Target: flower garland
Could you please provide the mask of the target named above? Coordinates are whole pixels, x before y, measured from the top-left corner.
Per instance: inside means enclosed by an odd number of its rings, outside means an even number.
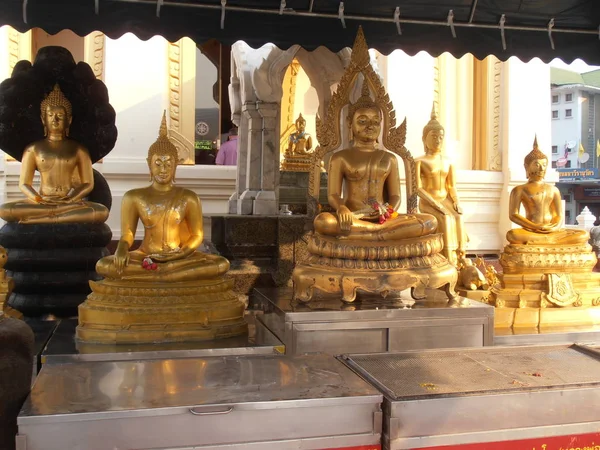
[[[145,257],[142,262],[142,267],[147,270],[152,271],[159,269],[157,263],[153,261],[150,257]]]
[[[355,211],[353,214],[361,218],[365,216],[377,215],[379,224],[384,224],[387,220],[396,218],[399,215],[388,202],[381,204],[374,199],[370,199],[369,202],[370,208],[367,208]]]

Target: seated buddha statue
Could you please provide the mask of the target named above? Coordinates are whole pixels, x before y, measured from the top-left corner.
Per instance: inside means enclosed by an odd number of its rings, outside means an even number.
[[[228,260],[218,255],[206,254],[196,251],[203,241],[203,225],[201,204],[197,195],[190,190],[175,186],[175,176],[178,159],[177,149],[167,135],[166,118],[163,114],[158,140],[149,147],[147,161],[151,175],[151,185],[128,191],[123,197],[121,211],[121,236],[114,255],[101,258],[96,265],[96,270],[104,279],[98,282],[89,282],[93,292],[79,308],[79,324],[76,337],[84,344],[118,344],[122,343],[141,344],[160,342],[195,341],[229,337],[247,333],[247,325],[243,318],[245,306],[232,291],[233,279],[223,278],[230,265]],[[140,221],[144,228],[143,240],[138,249],[131,251],[137,226]]]
[[[441,254],[443,244],[442,235],[436,234],[437,220],[432,214],[417,214],[417,187],[414,160],[405,145],[406,121],[396,127],[394,108],[379,77],[373,69],[362,29],[359,27],[349,64],[328,106],[324,120],[317,116],[316,127],[319,145],[314,152],[309,173],[308,217],[312,217],[314,231],[308,235],[308,257],[296,265],[292,274],[294,301],[309,303],[316,294],[339,296],[343,303],[353,303],[356,299],[365,300],[372,296],[378,301],[389,296],[395,297],[409,288],[413,299],[427,299],[427,289],[444,289],[448,300],[447,306],[461,306],[454,289],[458,279],[457,269]],[[327,196],[331,212],[319,212],[321,162],[328,159]],[[406,177],[407,214],[400,214],[401,186],[399,157],[403,160]],[[362,94],[354,103],[350,100],[358,85]],[[343,143],[347,129],[350,133],[350,146]]]
[[[444,246],[442,252],[450,262],[456,265],[464,257],[467,238],[465,231],[462,211],[457,193],[454,166],[442,155],[442,148],[444,137],[444,127],[438,122],[436,112],[432,110],[430,122],[423,129],[422,138],[425,150],[425,155],[415,158],[418,193],[420,200],[419,210],[432,215],[437,219],[438,227],[438,232],[443,234]]]
[[[511,221],[521,227],[509,230],[505,238],[512,244],[536,245],[545,244],[579,245],[588,243],[589,235],[584,229],[569,229],[559,228],[563,218],[562,206],[560,192],[555,186],[545,183],[544,179],[548,164],[548,157],[538,149],[537,137],[533,145],[533,150],[525,157],[524,166],[527,174],[528,182],[513,189],[510,196],[509,207],[509,217]],[[522,204],[525,211],[525,216],[521,216],[520,209]]]
[[[121,209],[121,236],[115,254],[99,260],[96,266],[96,271],[105,278],[138,281],[180,282],[219,277],[229,270],[229,261],[223,257],[205,254],[196,251],[203,241],[203,226],[201,205],[197,195],[193,191],[174,185],[178,158],[177,149],[167,136],[166,119],[164,115],[158,138],[149,149],[147,160],[151,175],[152,182],[150,186],[128,191],[123,197]],[[140,220],[144,228],[143,241],[137,250],[129,251],[133,244],[137,225]]]
[[[300,112],[299,116],[295,122],[296,131],[289,136],[289,144],[286,153],[286,157],[301,156],[305,156],[309,155],[312,147],[312,137],[305,131],[306,121]]]
[[[72,119],[72,105],[61,91],[57,84],[41,104],[41,117],[44,127],[45,138],[29,145],[23,153],[19,185],[26,199],[0,205],[0,218],[8,222],[15,222],[31,224],[46,223],[104,223],[108,217],[108,210],[104,205],[84,200],[94,188],[92,163],[86,148],[76,141],[68,138],[69,129]],[[38,191],[33,186],[33,180],[36,169],[40,174],[40,186]]]
[[[368,85],[363,83],[362,96],[354,103],[349,105],[347,119],[353,140],[352,146],[334,153],[329,162],[328,179],[328,197],[329,205],[336,210],[335,214],[325,212],[318,215],[314,222],[314,228],[317,233],[346,239],[384,241],[389,240],[399,240],[428,235],[436,231],[437,221],[433,215],[423,214],[402,215],[396,212],[400,205],[400,180],[397,156],[392,153],[376,145],[381,130],[382,114],[380,109],[370,96]]]

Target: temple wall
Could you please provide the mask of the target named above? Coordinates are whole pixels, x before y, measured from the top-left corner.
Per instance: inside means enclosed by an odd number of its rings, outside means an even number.
[[[116,111],[119,136],[113,151],[100,162],[94,165],[95,169],[102,173],[110,185],[113,197],[113,207],[107,222],[113,232],[113,239],[120,238],[120,204],[125,191],[149,185],[149,173],[146,159],[149,146],[156,140],[163,110],[167,110],[170,115],[173,104],[172,91],[169,87],[173,79],[169,56],[174,52],[167,41],[159,36],[143,42],[129,33],[118,40],[105,39],[101,64],[103,69],[97,75],[101,75],[108,88],[111,103]],[[176,181],[178,185],[191,189],[201,197],[204,214],[227,213],[227,202],[235,187],[236,167],[182,165],[178,167]],[[0,198],[4,201],[22,198],[18,185],[20,162],[8,161],[5,154],[0,160]],[[9,49],[14,48],[9,46],[9,27],[1,27],[0,32],[0,79],[8,77],[11,71]],[[181,134],[188,134],[182,124],[189,120],[192,139],[194,117],[180,117]],[[181,68],[181,89],[190,84],[189,72]],[[193,113],[194,95],[190,104],[182,105]],[[88,62],[94,69],[94,55],[91,51]],[[206,236],[210,238],[210,223],[204,226]],[[141,238],[144,231],[138,226],[136,237]],[[175,121],[170,116],[170,126]],[[195,65],[195,60],[186,63]],[[21,57],[31,59],[30,55]]]
[[[526,64],[514,58],[504,63],[489,58],[479,63],[469,55],[457,60],[446,54],[435,58],[423,52],[411,57],[398,50],[387,57],[377,54],[378,69],[395,107],[398,122],[407,117],[407,146],[415,158],[423,153],[422,128],[428,122],[433,102],[446,131],[445,151],[458,169],[458,191],[463,207],[470,240],[468,249],[473,252],[497,252],[503,247],[505,232],[512,226],[508,220],[508,195],[514,186],[524,182],[523,158],[531,149],[536,132],[541,149],[550,153],[550,124],[549,67],[536,59]],[[120,235],[120,202],[126,190],[147,185],[149,177],[145,159],[148,147],[155,140],[162,111],[168,110],[169,126],[184,147],[193,139],[193,118],[189,119],[195,98],[191,74],[195,74],[194,46],[192,42],[169,43],[159,36],[144,42],[129,34],[115,42],[97,33],[84,38],[84,58],[106,83],[116,112],[119,137],[114,150],[95,167],[107,178],[113,194],[113,207],[108,223],[117,239]],[[307,129],[317,144],[314,132],[315,97],[326,98],[348,55],[342,51],[334,58],[300,50],[296,55],[306,67],[298,77],[294,97],[293,118],[302,111],[307,121]],[[206,214],[223,214],[229,211],[228,199],[236,189],[236,167],[183,165],[178,168],[177,184],[198,192]],[[263,97],[269,89],[258,82],[276,83],[285,61],[295,56],[275,49],[242,79],[245,99],[256,88]],[[16,60],[31,57],[32,41],[31,33],[21,34],[4,26],[0,31],[0,79],[8,78]],[[22,197],[17,187],[20,164],[5,157],[0,159],[0,199],[10,200]],[[250,54],[236,62],[252,66]],[[253,70],[267,75],[249,81]],[[556,181],[556,172],[549,170],[548,181]],[[474,129],[479,125],[484,136],[476,136]],[[327,80],[322,86],[315,86],[316,80]],[[472,170],[476,166],[483,166],[488,170]]]

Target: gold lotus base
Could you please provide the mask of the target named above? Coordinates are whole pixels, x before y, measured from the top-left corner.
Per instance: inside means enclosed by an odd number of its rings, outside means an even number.
[[[291,157],[285,158],[281,165],[281,171],[300,172],[310,172],[312,167],[311,162],[311,156],[305,157]]]
[[[84,303],[79,306],[79,325],[76,332],[77,339],[87,343],[110,344],[127,344],[204,341],[231,337],[247,333],[247,324],[243,318],[245,306],[232,291],[233,280],[218,279],[214,280],[171,284],[165,283],[139,283],[110,280],[90,283],[92,291]]]
[[[392,292],[399,292],[410,288],[415,299],[425,299],[425,289],[444,288],[450,301],[456,301],[455,287],[458,280],[457,270],[439,253],[443,245],[441,235],[432,235],[394,243],[381,241],[373,242],[339,239],[320,235],[315,233],[309,239],[308,249],[311,255],[307,263],[297,265],[293,271],[294,299],[303,302],[310,302],[316,290],[326,294],[341,295],[343,301],[349,303],[355,300],[358,291],[381,295],[385,297]]]
[[[600,273],[591,272],[597,260],[589,245],[553,245],[541,246],[512,244],[506,246],[500,260],[504,272],[500,277],[501,285],[493,288],[491,292],[490,303],[496,307],[495,316],[495,328],[512,328],[583,326],[587,326],[600,324]]]

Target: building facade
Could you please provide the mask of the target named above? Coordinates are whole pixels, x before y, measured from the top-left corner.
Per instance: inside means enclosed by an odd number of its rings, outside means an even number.
[[[600,215],[600,198],[598,168],[600,157],[600,145],[597,141],[600,137],[600,70],[579,73],[559,68],[551,68],[551,106],[552,140],[552,167],[557,168],[559,175],[558,185],[565,203],[565,223],[574,225],[576,217],[586,205],[595,217]]]

